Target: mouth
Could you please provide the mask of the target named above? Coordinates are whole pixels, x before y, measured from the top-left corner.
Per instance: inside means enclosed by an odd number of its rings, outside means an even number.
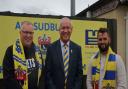
[[[105,44],[103,44],[102,43],[101,48],[105,48]]]
[[[33,40],[30,38],[25,37],[27,38],[23,39],[27,42],[31,42]]]
[[[25,41],[29,42],[30,41],[32,40],[30,39],[25,39]]]

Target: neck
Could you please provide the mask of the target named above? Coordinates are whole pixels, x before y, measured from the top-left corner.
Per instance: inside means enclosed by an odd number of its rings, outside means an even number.
[[[23,47],[28,49],[32,47],[32,43],[31,45],[23,45]]]
[[[69,40],[68,41],[64,41],[60,39],[64,44],[67,44]]]
[[[100,53],[103,55],[107,55],[108,51],[108,50]]]

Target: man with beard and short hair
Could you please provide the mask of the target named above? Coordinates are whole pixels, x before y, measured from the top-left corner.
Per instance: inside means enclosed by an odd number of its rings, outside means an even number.
[[[89,62],[88,66],[87,79],[87,89],[127,89],[126,72],[124,64],[122,58],[117,54],[116,54],[111,50],[110,45],[111,42],[109,32],[108,32],[109,30],[105,28],[100,28],[97,35],[97,39],[99,51],[95,54]]]

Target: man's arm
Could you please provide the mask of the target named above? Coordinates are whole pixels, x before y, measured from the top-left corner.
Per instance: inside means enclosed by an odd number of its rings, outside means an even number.
[[[45,64],[46,62],[45,67],[45,71],[46,75],[45,73],[46,78],[45,76],[46,82],[46,89],[56,89],[54,83],[53,85],[53,81],[51,75],[52,67],[51,63],[52,57],[51,50],[51,46],[49,46],[47,50],[46,60]]]
[[[87,79],[86,81],[87,85],[87,89],[93,89],[92,86],[92,63],[93,59],[91,59],[88,64]]]
[[[127,89],[127,83],[126,76],[126,72],[124,64],[122,58],[118,55],[116,55],[117,61],[116,59],[117,63],[117,89]]]
[[[78,46],[78,52],[77,50],[78,60],[77,71],[77,75],[75,81],[76,79],[75,85],[73,89],[81,89],[82,85],[82,78],[83,74],[82,65],[82,59],[81,48],[82,47]]]
[[[3,74],[4,82],[6,89],[22,89],[22,88],[19,84],[15,78],[14,70],[14,66],[13,55],[13,51],[12,53],[13,46],[9,46],[11,47],[7,48],[3,61]]]
[[[40,78],[39,82],[38,89],[45,89],[45,72],[44,74],[45,71],[43,57],[42,59],[42,69]]]

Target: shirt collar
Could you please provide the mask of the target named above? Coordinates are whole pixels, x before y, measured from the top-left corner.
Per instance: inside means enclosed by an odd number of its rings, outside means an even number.
[[[60,40],[61,46],[62,47],[64,47],[65,43],[64,42]],[[66,44],[69,48],[69,45],[70,41],[69,40]]]

